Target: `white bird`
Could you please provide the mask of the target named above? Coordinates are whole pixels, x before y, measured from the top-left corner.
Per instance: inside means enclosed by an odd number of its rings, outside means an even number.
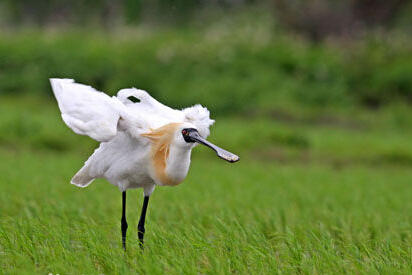
[[[219,157],[230,162],[235,162],[239,160],[238,156],[220,148],[206,140],[209,133],[209,128],[214,122],[210,117],[209,111],[200,105],[196,105],[182,110],[176,110],[162,104],[150,96],[147,92],[134,88],[120,90],[116,96],[110,97],[106,94],[86,85],[76,83],[71,79],[60,79],[52,78],[50,82],[64,121],[75,133],[88,136],[100,142],[99,146],[72,179],[71,183],[80,187],[85,187],[92,183],[95,178],[103,178],[119,188],[122,193],[122,210],[121,227],[123,248],[126,249],[126,238],[127,224],[125,211],[126,205],[126,190],[133,188],[144,188],[144,200],[141,214],[138,225],[138,236],[141,247],[143,247],[144,226],[147,207],[150,196],[156,186],[176,186],[184,180],[188,172],[190,164],[191,151],[196,144],[203,144],[213,149]]]

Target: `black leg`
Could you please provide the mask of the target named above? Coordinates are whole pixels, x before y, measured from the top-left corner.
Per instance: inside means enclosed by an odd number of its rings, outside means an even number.
[[[126,250],[126,234],[128,226],[126,219],[126,191],[123,191],[122,194],[122,214],[121,223],[122,241],[123,249]]]
[[[146,213],[149,200],[149,196],[145,196],[144,199],[141,215],[138,224],[138,235],[140,247],[143,249],[143,241],[145,230],[145,226],[144,228]]]

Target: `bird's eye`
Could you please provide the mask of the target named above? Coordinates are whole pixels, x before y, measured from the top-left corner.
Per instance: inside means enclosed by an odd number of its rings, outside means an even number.
[[[183,129],[182,132],[183,135],[187,135],[188,133],[186,129]]]

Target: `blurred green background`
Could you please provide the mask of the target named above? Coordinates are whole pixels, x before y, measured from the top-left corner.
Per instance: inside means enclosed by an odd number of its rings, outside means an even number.
[[[97,1],[75,0],[2,0],[0,4],[0,267],[6,274],[37,272],[66,274],[202,273],[208,274],[241,273],[307,273],[311,274],[366,273],[404,274],[412,272],[412,185],[412,1],[350,0],[337,1],[321,0],[151,0]],[[139,208],[129,206],[129,240],[132,244],[125,257],[120,248],[120,194],[106,182],[80,191],[67,183],[97,145],[95,141],[73,134],[62,121],[48,81],[49,77],[72,78],[112,95],[123,87],[143,88],[160,101],[174,108],[181,108],[200,103],[208,108],[216,122],[211,131],[211,140],[241,156],[241,162],[232,166],[222,163],[206,149],[196,148],[193,154],[193,166],[186,182],[176,188],[158,188],[153,195],[147,221],[147,249],[142,255],[139,251],[134,230]],[[142,204],[140,194],[131,200],[134,206]]]

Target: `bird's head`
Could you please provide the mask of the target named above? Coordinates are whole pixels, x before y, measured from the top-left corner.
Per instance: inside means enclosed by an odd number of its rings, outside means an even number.
[[[216,152],[217,156],[229,162],[235,162],[239,160],[239,157],[236,155],[223,149],[208,141],[207,141],[205,137],[202,137],[198,130],[193,124],[189,123],[182,123],[177,129],[175,133],[174,139],[174,143],[179,146],[184,147],[193,148],[195,145],[200,144],[206,146],[210,148]]]

